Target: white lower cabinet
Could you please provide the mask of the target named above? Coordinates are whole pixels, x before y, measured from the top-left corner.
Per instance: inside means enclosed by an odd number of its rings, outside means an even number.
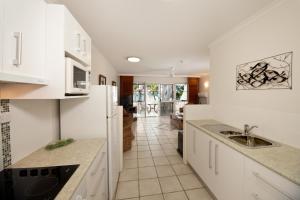
[[[245,176],[244,181],[245,179],[244,190],[244,199],[247,200],[300,200],[300,187],[284,178],[283,177],[264,167],[251,159],[245,158]]]
[[[205,183],[218,200],[282,200],[300,200],[300,187],[258,163],[250,159],[242,154],[210,136],[199,129],[187,124],[187,128],[186,132],[187,136],[187,158],[188,162]]]
[[[86,180],[87,179],[83,178],[80,184],[77,188],[72,197],[71,200],[87,200],[87,189]]]
[[[72,200],[107,200],[108,198],[108,187],[107,158],[107,148],[106,143],[99,152],[96,157],[79,186],[73,195]]]
[[[243,173],[243,157],[237,152],[231,149],[224,144],[219,142],[200,130],[190,125],[187,126],[188,150],[188,161],[189,163],[202,179],[205,183],[218,199],[230,200],[237,199],[241,199],[242,195]]]
[[[244,172],[243,155],[232,149],[226,145],[218,141],[213,140],[212,155],[214,166],[213,164],[214,177],[215,195],[218,199],[231,200],[238,200],[242,199],[243,193],[243,178]]]

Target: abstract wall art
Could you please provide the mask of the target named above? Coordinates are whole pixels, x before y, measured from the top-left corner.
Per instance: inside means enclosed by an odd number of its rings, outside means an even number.
[[[250,62],[243,64],[238,65],[236,71],[236,90],[254,90],[277,89],[292,89],[292,62],[293,52],[288,52],[282,54],[270,57],[256,61]]]

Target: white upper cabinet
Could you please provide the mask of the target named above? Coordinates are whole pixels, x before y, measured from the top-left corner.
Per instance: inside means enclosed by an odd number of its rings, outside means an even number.
[[[91,40],[89,36],[80,25],[72,15],[67,9],[64,9],[64,17],[65,23],[64,28],[65,28],[64,32],[65,38],[65,49],[66,55],[76,59],[81,62],[88,66],[92,65],[91,64]]]
[[[18,78],[23,77],[23,83],[30,83],[30,81],[24,81],[25,77],[42,77],[46,74],[47,85],[43,86],[32,84],[2,84],[1,89],[0,98],[15,99],[55,99],[78,98],[74,96],[70,97],[66,97],[66,77],[70,77],[66,73],[66,56],[71,58],[88,69],[91,69],[91,39],[65,6],[57,4],[47,4],[42,0],[0,0],[6,2],[5,11],[7,17],[4,20],[9,29],[5,29],[5,38],[4,52],[3,69],[6,74],[16,74]],[[21,54],[21,63],[18,65],[15,64]],[[0,85],[1,83],[1,75],[5,74],[0,72]],[[0,52],[2,46],[0,44]]]
[[[1,61],[0,81],[25,83],[40,84],[47,84],[47,78],[45,72],[46,36],[46,3],[42,0],[1,0],[0,4],[1,4],[2,19],[1,26],[1,47],[2,63]]]

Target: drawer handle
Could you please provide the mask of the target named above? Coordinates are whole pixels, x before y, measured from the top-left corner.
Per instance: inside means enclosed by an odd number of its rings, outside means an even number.
[[[105,174],[106,168],[104,168],[100,171],[102,172],[101,177],[100,177],[95,185],[96,185],[94,190],[92,194],[89,196],[94,197],[95,197],[97,193],[97,190],[100,185],[100,183],[101,183],[103,178]]]
[[[252,172],[255,177],[260,180],[266,184],[270,186],[277,191],[289,199],[293,200],[292,196],[291,198],[290,196],[291,195],[287,194],[279,189],[278,187],[274,185],[270,182],[265,179],[257,172]]]
[[[97,169],[98,170],[100,165],[102,162],[104,158],[106,153],[104,152],[103,151],[101,157],[96,166],[95,169],[91,174],[91,176],[93,176],[97,173]]]
[[[13,58],[13,65],[18,66],[22,64],[22,50],[23,36],[22,32],[14,32],[13,36],[16,38],[16,56],[14,60]]]
[[[261,200],[261,199],[258,194],[254,193],[252,193],[251,196],[256,200]]]
[[[210,139],[209,144],[209,169],[213,168],[212,167],[212,163],[211,154],[212,142]]]

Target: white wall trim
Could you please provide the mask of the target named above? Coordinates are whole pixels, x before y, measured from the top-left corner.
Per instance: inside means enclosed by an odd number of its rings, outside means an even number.
[[[288,0],[274,0],[274,2],[263,8],[259,11],[257,12],[253,15],[244,20],[238,25],[224,34],[220,36],[208,45],[209,48],[211,48],[219,44],[230,37],[243,29],[249,25],[255,22],[273,10],[287,1]]]

